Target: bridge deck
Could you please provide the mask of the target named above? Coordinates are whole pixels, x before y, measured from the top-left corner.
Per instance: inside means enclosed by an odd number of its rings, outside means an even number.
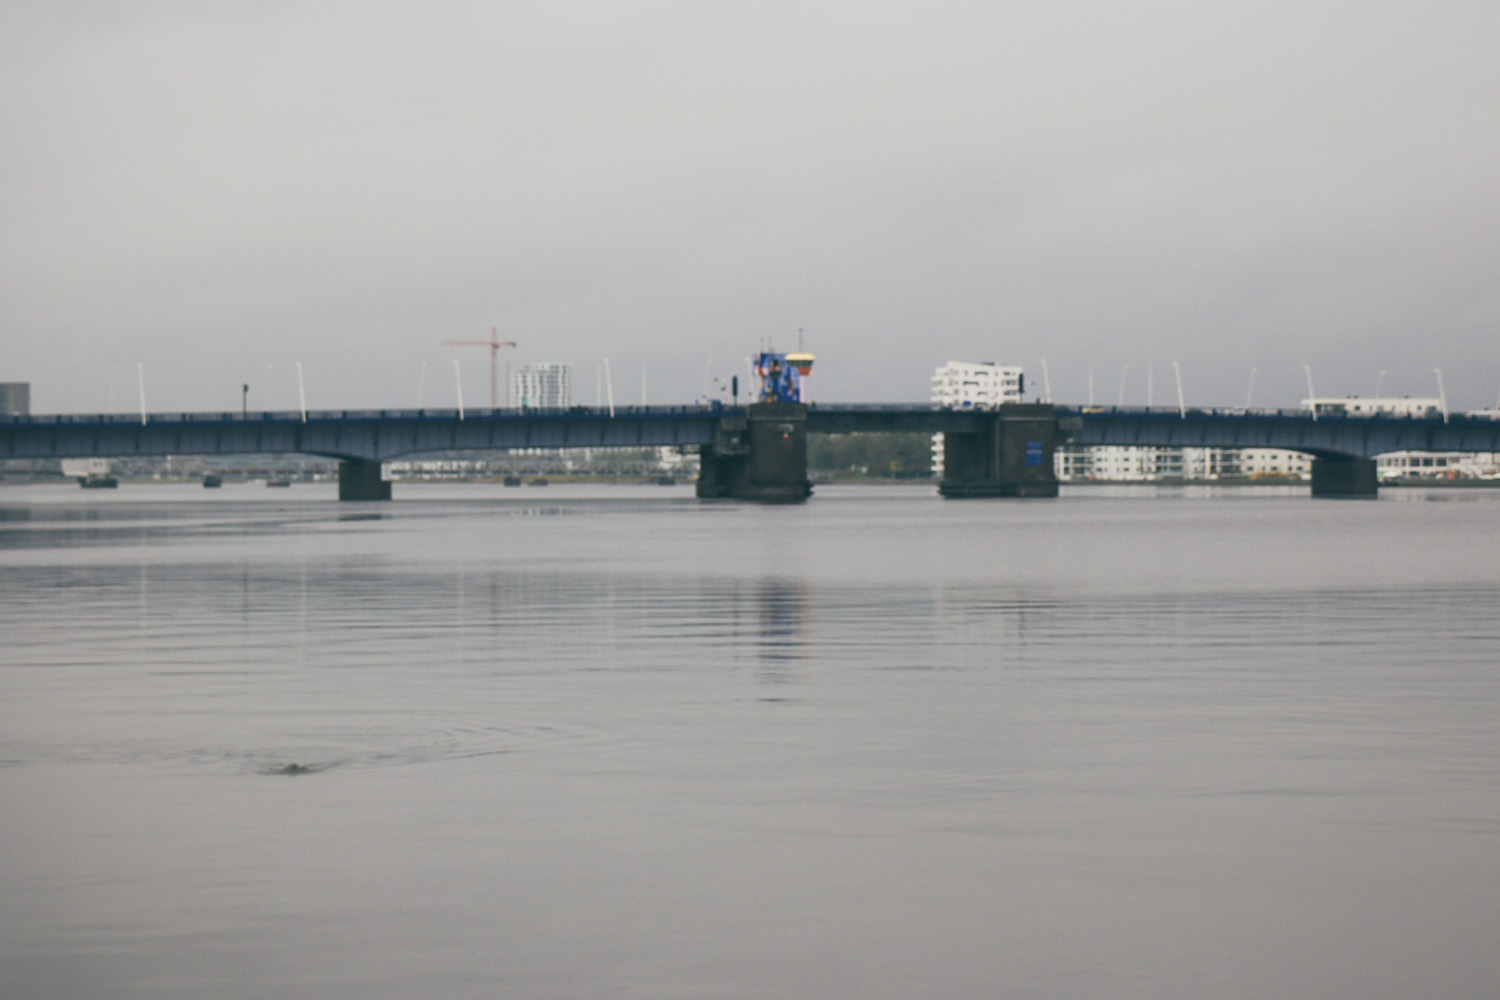
[[[0,419],[0,457],[70,457],[184,454],[299,453],[376,460],[423,452],[528,448],[645,447],[663,445],[696,446],[712,442],[715,423],[726,411],[688,407],[618,408],[615,413],[579,407],[563,411],[485,410],[354,410],[327,411],[199,414],[183,413],[136,415],[67,415]]]
[[[0,458],[43,458],[188,454],[303,453],[378,461],[421,452],[531,448],[698,446],[712,443],[720,419],[745,416],[744,407],[661,406],[604,408],[575,407],[565,410],[360,410],[229,413],[177,413],[138,415],[42,415],[0,418]],[[1397,450],[1500,452],[1500,420],[1459,414],[1429,418],[1313,416],[1303,410],[1188,409],[1057,406],[1062,439],[1079,445],[1141,445],[1187,447],[1283,448],[1318,455],[1368,456]],[[813,433],[902,432],[973,432],[987,416],[977,411],[944,409],[924,404],[809,404],[807,430]]]
[[[1181,447],[1275,448],[1298,451],[1317,456],[1344,456],[1367,457],[1395,451],[1500,452],[1500,421],[1488,416],[1461,414],[1427,417],[1312,415],[1307,410],[1261,409],[1200,409],[1116,407],[1058,407],[1057,414],[1063,431],[1073,445],[1133,445]]]

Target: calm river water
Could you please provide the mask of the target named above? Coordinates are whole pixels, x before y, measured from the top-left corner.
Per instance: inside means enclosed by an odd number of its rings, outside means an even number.
[[[1500,491],[1389,491],[1378,501],[1312,501],[1304,490],[1076,490],[1055,501],[942,502],[928,488],[824,488],[804,507],[695,502],[690,488],[398,486],[393,504],[337,504],[332,486],[125,486],[112,493],[46,486],[0,487],[0,996],[32,998],[1078,998],[1487,998],[1500,992],[1500,559]]]

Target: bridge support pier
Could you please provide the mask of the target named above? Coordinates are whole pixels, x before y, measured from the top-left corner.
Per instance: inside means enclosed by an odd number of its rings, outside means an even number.
[[[974,433],[944,433],[944,473],[939,485],[939,494],[946,498],[1034,497],[1054,497],[1059,494],[1053,459],[1057,434],[1057,418],[1052,404],[1002,404],[986,421],[981,431]]]
[[[806,406],[798,403],[756,403],[749,406],[744,417],[729,416],[719,420],[713,444],[702,446],[700,453],[700,473],[696,488],[697,497],[706,499],[726,498],[775,503],[801,503],[813,492],[807,476]]]
[[[339,501],[390,500],[392,496],[391,481],[382,478],[382,464],[379,460],[356,459],[343,459],[339,466]]]
[[[1375,459],[1350,456],[1316,456],[1312,464],[1311,479],[1311,494],[1315,497],[1372,498],[1378,496],[1378,483]]]

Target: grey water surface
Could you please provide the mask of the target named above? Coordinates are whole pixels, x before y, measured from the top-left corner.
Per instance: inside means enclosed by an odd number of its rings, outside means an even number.
[[[826,487],[798,508],[694,501],[689,487],[397,485],[392,504],[338,504],[330,487],[125,485],[105,496],[60,486],[0,486],[0,989],[4,998],[893,997],[1492,998],[1500,993],[1500,561],[1500,490],[1386,491],[1379,501],[1312,501],[1303,489],[1077,489],[1052,502],[940,502],[929,487]]]

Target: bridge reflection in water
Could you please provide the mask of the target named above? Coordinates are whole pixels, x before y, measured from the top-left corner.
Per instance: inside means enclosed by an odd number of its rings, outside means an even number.
[[[987,411],[946,409],[923,404],[831,404],[759,403],[746,406],[573,407],[565,410],[366,410],[27,416],[0,417],[0,459],[300,453],[340,459],[340,500],[390,500],[391,483],[381,475],[382,462],[424,452],[529,448],[696,447],[702,456],[699,497],[799,503],[812,493],[806,470],[807,433],[942,432],[945,436],[945,475],[938,492],[947,497],[1056,496],[1053,454],[1057,444],[1186,447],[1279,448],[1312,454],[1314,496],[1375,496],[1375,455],[1395,451],[1500,452],[1500,420],[1461,414],[1422,417],[1315,415],[1305,410],[1269,410],[1054,406],[1050,404],[1009,404]]]

